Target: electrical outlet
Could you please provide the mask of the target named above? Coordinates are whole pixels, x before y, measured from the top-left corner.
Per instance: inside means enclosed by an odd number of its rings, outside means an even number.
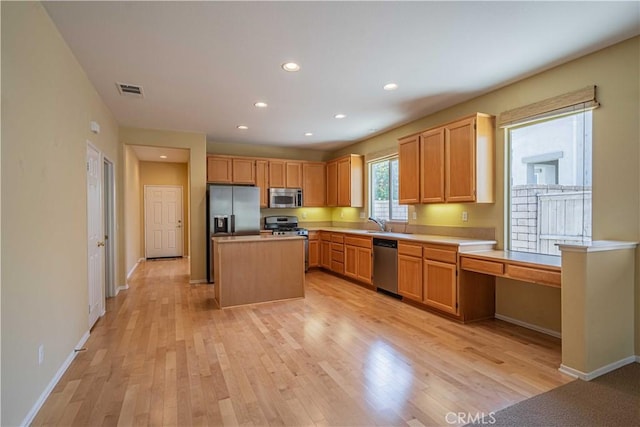
[[[307,213],[308,212],[304,211],[302,213],[302,218],[305,219],[307,218]]]
[[[462,214],[462,220],[463,222],[467,222],[468,220],[468,213],[467,211],[463,211]]]
[[[344,218],[344,213],[342,209],[340,213],[340,218]]]
[[[41,344],[38,349],[38,364],[41,365],[44,361],[44,345]]]
[[[360,219],[365,219],[366,215],[365,216],[365,212],[360,212]]]
[[[412,217],[415,221],[417,218],[417,212],[414,211],[412,215]]]

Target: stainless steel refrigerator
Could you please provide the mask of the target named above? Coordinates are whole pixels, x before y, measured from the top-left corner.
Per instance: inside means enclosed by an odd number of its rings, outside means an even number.
[[[260,231],[260,191],[258,187],[219,185],[208,184],[207,191],[207,269],[208,280],[211,284],[214,280],[213,272],[215,267],[212,261],[211,250],[212,246],[211,237],[216,236],[243,235],[258,235]]]

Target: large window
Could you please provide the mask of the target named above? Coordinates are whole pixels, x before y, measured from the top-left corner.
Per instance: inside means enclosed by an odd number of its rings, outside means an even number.
[[[385,220],[398,221],[408,221],[407,205],[399,205],[398,174],[398,157],[393,157],[375,161],[369,163],[369,181],[370,185],[369,198],[369,212],[372,217]]]
[[[591,241],[592,171],[592,114],[590,110],[509,128],[508,135],[510,152],[509,225],[509,246],[511,250],[544,254],[560,255],[556,243],[581,244]]]

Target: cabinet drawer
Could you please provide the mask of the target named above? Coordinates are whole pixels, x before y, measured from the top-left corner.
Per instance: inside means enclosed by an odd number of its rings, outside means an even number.
[[[331,253],[331,258],[332,262],[335,261],[343,263],[344,261],[344,253],[341,251],[332,250]]]
[[[504,264],[496,262],[480,260],[471,258],[461,257],[461,268],[467,270],[493,275],[504,275]]]
[[[319,233],[315,231],[310,231],[308,235],[308,239],[311,241],[314,240],[318,240],[319,238]]]
[[[325,232],[320,232],[319,235],[320,240],[325,241],[331,241],[331,233]]]
[[[372,248],[372,238],[360,237],[349,236],[345,236],[344,239],[344,244],[354,246],[366,248]]]
[[[444,248],[433,247],[429,246],[425,246],[423,249],[423,254],[424,258],[432,260],[444,262],[449,263],[457,263],[457,251]]]
[[[334,242],[339,243],[343,243],[344,241],[344,236],[345,235],[332,233],[331,237],[331,241]]]
[[[422,257],[422,246],[420,245],[406,243],[402,242],[398,242],[398,254],[403,255],[418,257]]]
[[[512,278],[526,281],[560,287],[561,285],[561,272],[526,267],[513,265],[506,265],[506,275]]]
[[[339,243],[332,243],[331,245],[332,251],[343,252],[344,252],[344,245]]]

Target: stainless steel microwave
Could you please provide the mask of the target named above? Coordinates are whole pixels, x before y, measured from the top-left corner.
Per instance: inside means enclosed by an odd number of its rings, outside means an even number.
[[[303,203],[302,193],[302,189],[280,188],[269,188],[269,208],[293,208],[302,207]]]

